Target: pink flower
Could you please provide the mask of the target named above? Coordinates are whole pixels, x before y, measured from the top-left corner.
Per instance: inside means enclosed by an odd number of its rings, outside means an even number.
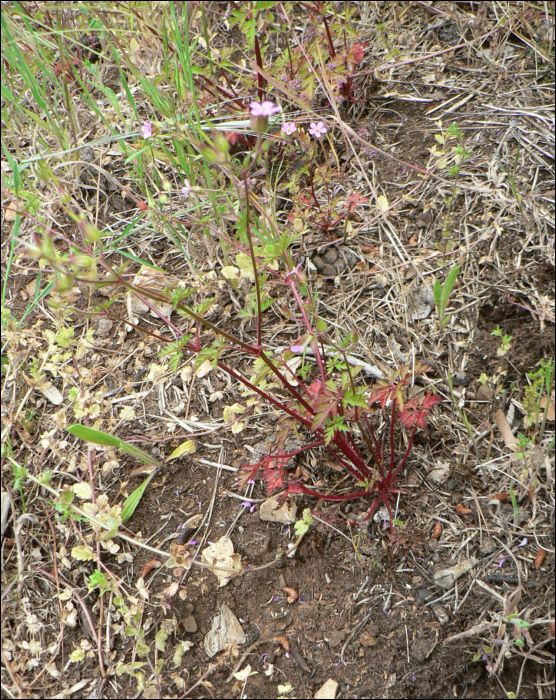
[[[184,180],[184,187],[181,188],[180,192],[184,199],[187,199],[191,190],[191,186],[189,180],[185,179]]]
[[[146,139],[150,138],[152,135],[152,125],[150,122],[146,121],[142,124],[141,129],[141,133],[143,138]]]
[[[326,133],[327,133],[327,129],[323,122],[319,121],[318,123],[311,122],[309,130],[309,134],[313,135],[315,138],[319,138]]]
[[[292,352],[297,353],[303,353],[310,344],[313,339],[313,335],[306,333],[296,340],[289,348]]]
[[[284,122],[281,128],[282,132],[283,132],[287,135],[290,135],[297,131],[297,127],[295,123],[293,122]]]
[[[252,514],[256,508],[256,504],[251,503],[250,501],[246,500],[247,501],[243,501],[240,505],[246,507],[247,509],[247,506]]]
[[[250,114],[255,117],[261,116],[264,117],[268,117],[278,113],[281,111],[281,108],[276,106],[270,101],[266,100],[262,102],[254,102],[250,103]]]

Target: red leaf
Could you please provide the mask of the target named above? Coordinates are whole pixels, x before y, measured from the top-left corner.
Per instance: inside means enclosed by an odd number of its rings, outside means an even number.
[[[405,402],[404,410],[398,413],[398,420],[408,429],[416,425],[419,428],[426,430],[427,425],[426,422],[430,409],[436,404],[440,402],[440,398],[429,391],[423,398],[419,404],[415,397]]]
[[[361,204],[366,203],[369,199],[369,197],[361,195],[357,192],[352,192],[354,193],[349,194],[347,198],[346,203],[348,206],[348,212],[353,213],[356,207]]]
[[[429,410],[435,405],[441,402],[441,398],[438,396],[428,391],[423,400],[422,405],[424,409]]]
[[[320,380],[316,380],[310,384],[307,388],[308,392],[314,397],[318,396],[320,390],[321,382]]]
[[[365,50],[368,46],[368,42],[358,42],[354,44],[351,50],[351,60],[356,64],[360,63],[364,59]]]
[[[263,461],[263,477],[265,481],[268,495],[269,495],[275,490],[284,487],[284,478],[286,475],[285,468],[289,461],[289,457],[284,457],[278,454],[265,457]]]
[[[253,464],[246,464],[241,466],[240,471],[243,472],[240,477],[238,483],[239,490],[243,489],[248,482],[249,481],[254,480],[258,472],[261,467],[261,462]]]
[[[237,132],[225,131],[224,133],[226,138],[231,145],[235,145],[238,139],[239,134]]]

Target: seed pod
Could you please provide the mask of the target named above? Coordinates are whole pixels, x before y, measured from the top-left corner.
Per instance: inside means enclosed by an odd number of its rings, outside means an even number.
[[[501,492],[492,496],[492,500],[497,500],[501,502],[502,503],[506,503],[509,499],[509,494],[506,492]]]
[[[162,564],[159,560],[155,559],[152,559],[147,562],[146,563],[141,572],[141,577],[144,579],[153,568],[158,568],[163,565]]]
[[[549,632],[551,637],[554,637],[555,635],[555,621],[554,619],[550,621],[549,626]]]
[[[472,513],[473,512],[471,508],[467,508],[462,504],[458,504],[456,507],[456,512],[462,515],[468,515]]]
[[[439,539],[442,533],[442,526],[440,522],[438,521],[435,525],[433,530],[432,533],[432,538],[433,538],[437,540]]]
[[[299,597],[299,593],[298,592],[295,588],[289,586],[285,586],[281,589],[287,594],[287,602],[289,603],[293,603],[297,601]]]
[[[537,571],[540,568],[544,560],[546,555],[546,551],[542,548],[540,548],[537,553],[534,560],[534,567]]]
[[[285,651],[289,652],[290,650],[290,644],[287,638],[283,635],[278,635],[274,637],[274,641],[278,642],[282,646]]]

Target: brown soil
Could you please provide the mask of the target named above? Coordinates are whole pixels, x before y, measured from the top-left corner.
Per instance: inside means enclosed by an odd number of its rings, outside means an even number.
[[[338,682],[338,698],[500,698],[520,687],[519,698],[554,697],[554,638],[550,639],[547,621],[554,616],[554,492],[545,469],[546,438],[529,457],[538,477],[532,500],[525,489],[519,490],[517,524],[512,503],[491,498],[523,477],[523,465],[506,448],[495,426],[494,413],[523,398],[529,374],[554,355],[553,227],[547,216],[532,239],[535,199],[503,206],[472,189],[494,154],[510,117],[501,115],[499,130],[483,129],[481,139],[474,139],[488,110],[474,99],[445,116],[445,124],[456,121],[473,144],[473,178],[461,177],[471,190],[458,196],[449,215],[456,247],[442,257],[445,185],[431,180],[422,194],[403,202],[395,213],[396,229],[409,259],[401,265],[384,230],[375,223],[343,247],[321,231],[312,231],[295,251],[300,261],[311,259],[316,270],[306,268],[310,283],[319,290],[323,318],[359,335],[373,362],[392,365],[389,337],[411,358],[411,352],[432,366],[431,380],[444,399],[428,431],[417,439],[402,482],[406,489],[396,505],[400,525],[391,536],[382,521],[359,522],[364,504],[333,505],[297,496],[297,514],[310,507],[317,518],[292,558],[285,555],[295,538],[293,526],[260,521],[259,507],[266,494],[258,480],[251,493],[252,509],[230,494],[238,494],[236,471],[263,440],[276,436],[276,415],[267,408],[246,418],[247,429],[235,436],[220,420],[223,407],[242,400],[240,388],[219,372],[188,382],[176,375],[154,383],[147,375],[159,348],[134,331],[125,334],[122,323],[89,318],[96,344],[78,368],[103,391],[103,416],[121,437],[163,458],[189,437],[195,422],[209,425],[195,431],[197,452],[165,466],[154,478],[123,532],[164,552],[179,541],[191,562],[207,544],[229,535],[245,569],[221,589],[213,572],[196,566],[171,570],[151,565],[156,556],[121,539],[118,554],[101,553],[115,579],[138,598],[137,583],[143,574],[149,598],[139,621],[149,653],[146,678],[160,659],[166,662],[159,679],[141,697],[180,697],[200,680],[188,698],[277,697],[277,684],[293,685],[293,697],[312,697],[329,677]],[[3,582],[6,587],[2,633],[9,646],[10,673],[2,677],[11,689],[35,679],[21,697],[69,697],[99,697],[99,658],[84,608],[102,637],[107,678],[102,697],[138,697],[136,678],[115,674],[116,664],[145,660],[118,626],[124,624],[112,602],[86,591],[94,566],[88,561],[65,563],[70,550],[83,542],[75,525],[54,523],[55,511],[40,512],[19,541],[20,491],[8,485],[15,506],[3,548]],[[429,148],[436,144],[430,108],[457,94],[436,85],[419,62],[399,80],[383,78],[381,102],[371,98],[347,110],[344,117],[355,131],[364,127],[381,149],[420,168],[431,168]],[[61,452],[40,442],[55,425],[51,407],[37,390],[29,398],[30,421],[11,426],[11,447],[32,470],[55,469],[72,455],[77,461],[70,479],[89,478],[84,445],[57,429],[53,440],[67,440]],[[462,273],[452,296],[454,320],[445,336],[439,330],[435,311],[428,319],[408,321],[405,302],[413,275],[410,261],[419,258],[428,281],[443,277],[444,264],[461,263]],[[133,459],[120,456],[109,468],[94,450],[95,489],[117,504],[144,480]],[[222,603],[236,615],[248,638],[243,646],[208,659],[203,642]],[[393,203],[417,182],[416,172],[382,155],[362,152],[361,157]],[[342,477],[323,451],[312,451],[295,462],[322,491],[336,488]],[[505,74],[480,84],[464,71],[471,54],[443,61],[443,81],[462,72],[470,90],[483,90],[486,102],[513,85]],[[23,264],[11,267],[8,306],[18,320],[29,306],[31,278]],[[459,19],[438,24],[436,50],[461,42],[462,18],[473,3],[434,3]],[[518,613],[532,624],[524,651],[514,644],[514,627],[500,612],[519,588]],[[478,564],[448,592],[434,584],[434,572],[473,556]],[[84,602],[77,625],[60,624],[62,580],[77,590]],[[178,277],[188,274],[183,262],[169,254],[166,239],[149,243],[150,260]],[[446,377],[449,370],[479,445],[477,454],[449,396]],[[39,307],[32,310],[20,328],[27,340],[38,338],[51,317]],[[125,202],[118,193],[103,203],[98,226],[122,220]],[[10,386],[6,421],[10,420],[27,385],[20,373]],[[222,326],[239,332],[230,298],[219,298]],[[193,241],[191,254],[205,273],[212,267],[204,241]],[[133,419],[122,421],[120,397],[141,392]],[[29,639],[40,642],[47,671],[37,678]],[[240,659],[257,673],[244,683],[229,678]],[[543,197],[549,196],[550,166],[540,164],[537,185]],[[506,217],[504,236],[482,233],[498,215]],[[180,641],[192,642],[178,670],[171,661]],[[539,535],[549,553],[539,569],[534,567]],[[497,327],[511,339],[508,352],[500,357]],[[11,227],[4,221],[2,247],[5,268]],[[202,528],[182,529],[195,514],[204,517]],[[67,657],[81,645],[85,659],[76,666]],[[424,28],[433,21],[427,8],[415,12]],[[123,293],[111,308],[127,319]],[[154,639],[161,629],[167,633],[166,646],[155,649]],[[3,483],[13,484],[12,466],[6,461]],[[19,569],[17,548],[23,546],[27,562]],[[430,537],[435,524],[443,523],[439,541]],[[430,473],[441,465],[447,473],[438,481]],[[298,599],[290,604],[285,586],[296,590]],[[515,417],[519,432],[527,432],[521,413]],[[81,296],[72,302],[83,311],[89,302]],[[472,510],[468,514],[455,511],[461,503]],[[62,375],[52,382],[64,392]],[[180,592],[165,593],[177,581]],[[163,326],[146,314],[142,321]],[[546,458],[554,469],[554,452]],[[70,410],[64,425],[74,421]]]

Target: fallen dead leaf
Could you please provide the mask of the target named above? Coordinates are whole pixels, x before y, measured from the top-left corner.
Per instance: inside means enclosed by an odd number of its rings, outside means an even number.
[[[517,439],[513,434],[510,426],[502,410],[498,409],[495,415],[495,421],[498,428],[501,434],[506,446],[513,451],[517,451]]]
[[[224,536],[215,543],[206,548],[202,552],[202,561],[210,565],[219,568],[211,569],[212,573],[216,576],[219,582],[219,588],[227,584],[235,572],[241,570],[241,556],[234,552],[234,547],[232,541],[228,537]]]
[[[555,406],[554,401],[550,400],[547,413],[547,420],[551,421],[555,421]],[[540,403],[540,407],[544,412],[547,402],[547,396],[541,398]]]
[[[226,604],[220,605],[220,613],[214,617],[211,628],[204,638],[204,645],[207,655],[211,658],[221,651],[231,646],[244,644],[246,640],[246,636],[237,618]]]
[[[55,386],[50,382],[49,381],[38,382],[36,386],[37,390],[41,392],[49,401],[55,405],[59,405],[63,403],[63,396],[56,386]]]
[[[166,303],[158,300],[148,299],[152,309],[144,302],[133,293],[127,292],[128,306],[128,312],[129,316],[143,314],[149,312],[151,316],[156,317],[160,314],[162,316],[169,319],[173,309],[172,303]],[[159,294],[165,292],[168,281],[164,274],[145,265],[143,265],[133,280],[133,285],[138,288],[139,294],[142,288],[147,289],[151,288],[154,292]]]

